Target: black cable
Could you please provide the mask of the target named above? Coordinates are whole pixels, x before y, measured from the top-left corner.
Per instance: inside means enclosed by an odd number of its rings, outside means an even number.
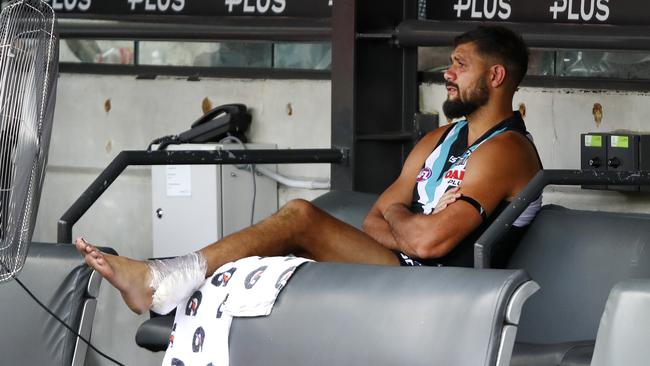
[[[49,314],[71,332],[74,334],[85,343],[93,350],[103,357],[119,366],[126,366],[115,359],[102,352],[94,346],[86,339],[82,336],[75,330],[67,324],[53,312],[36,297],[16,276],[14,279],[25,292],[40,306]],[[7,267],[0,260],[0,265],[7,270]]]
[[[178,135],[167,135],[169,136],[164,136],[156,139],[151,142],[148,146],[147,151],[151,151],[152,146],[155,144],[160,144],[157,148],[158,151],[163,150],[165,150],[169,145],[182,143],[183,142],[179,139]]]

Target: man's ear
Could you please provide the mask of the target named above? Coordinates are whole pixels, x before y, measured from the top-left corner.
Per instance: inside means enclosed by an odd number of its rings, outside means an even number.
[[[490,67],[490,83],[493,88],[497,88],[501,87],[505,84],[506,80],[507,71],[503,65],[500,64],[496,64]]]

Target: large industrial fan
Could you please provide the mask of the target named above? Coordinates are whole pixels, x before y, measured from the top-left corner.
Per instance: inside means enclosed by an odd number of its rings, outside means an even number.
[[[47,158],[52,126],[58,69],[58,42],[55,31],[55,16],[53,10],[46,2],[38,0],[14,0],[5,4],[0,15],[0,283],[12,279],[23,267],[34,229]]]

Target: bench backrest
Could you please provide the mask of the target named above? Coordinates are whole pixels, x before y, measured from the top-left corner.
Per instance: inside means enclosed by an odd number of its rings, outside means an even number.
[[[528,301],[523,312],[517,339],[522,342],[549,343],[595,339],[600,318],[610,291],[615,284],[628,278],[650,278],[650,215],[627,214],[573,210],[555,206],[545,206],[531,225],[511,259],[509,268],[523,269],[541,286],[541,290]]]
[[[278,298],[269,317],[257,318],[234,318],[230,335],[230,362],[231,366],[320,365],[474,365],[496,365],[499,352],[506,326],[505,313],[514,292],[529,280],[522,271],[422,267],[416,268],[318,263],[308,263],[299,269]],[[504,365],[508,364],[513,345],[503,346]],[[513,333],[510,342],[515,342]]]
[[[650,337],[650,280],[630,280],[616,285],[609,296],[604,313],[601,320],[591,366],[607,366],[611,365],[642,366],[648,365],[650,358],[650,348],[648,344]]]

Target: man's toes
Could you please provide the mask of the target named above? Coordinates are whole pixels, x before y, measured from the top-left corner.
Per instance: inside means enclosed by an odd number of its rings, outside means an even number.
[[[86,244],[85,243],[81,238],[77,238],[75,242],[76,249],[80,252],[82,253],[84,252],[86,248]]]
[[[95,246],[92,245],[87,242],[81,237],[77,239],[75,244],[80,251],[87,253],[89,253],[95,250],[97,250]]]

